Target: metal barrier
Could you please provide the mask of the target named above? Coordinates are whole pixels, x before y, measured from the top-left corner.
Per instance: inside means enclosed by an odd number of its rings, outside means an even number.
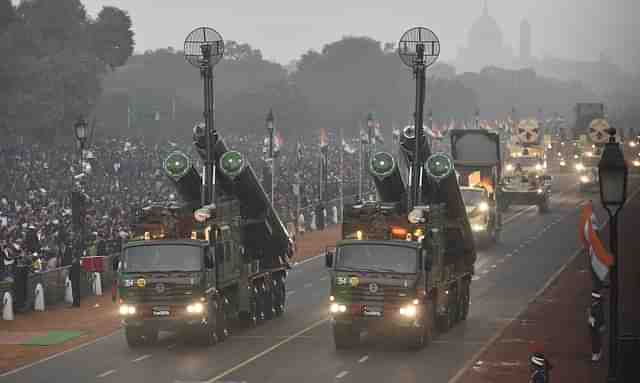
[[[27,294],[25,306],[16,308],[23,311],[32,311],[35,298],[35,289],[38,283],[43,285],[46,305],[54,305],[64,302],[65,290],[66,287],[65,282],[70,272],[71,265],[57,268],[40,272],[30,273],[27,282]],[[106,268],[105,272],[101,273],[101,281],[103,294],[108,293],[114,281],[114,272],[112,264],[112,257],[117,253],[111,253],[111,255],[105,256]],[[80,297],[86,297],[94,294],[92,289],[94,274],[88,273],[81,269]],[[7,290],[13,294],[13,282],[0,282],[0,299]],[[3,301],[0,301],[0,313],[2,310]]]

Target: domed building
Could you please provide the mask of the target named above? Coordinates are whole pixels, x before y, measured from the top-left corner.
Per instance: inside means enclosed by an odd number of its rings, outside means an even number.
[[[501,29],[496,21],[489,13],[487,1],[485,0],[484,8],[482,16],[473,23],[468,35],[468,46],[464,48],[459,49],[456,65],[458,72],[467,72],[471,71],[476,72],[487,66],[497,66],[505,68],[509,68],[513,65],[514,59],[512,51],[505,43]]]

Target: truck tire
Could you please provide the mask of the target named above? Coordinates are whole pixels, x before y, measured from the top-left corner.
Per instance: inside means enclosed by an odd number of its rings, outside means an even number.
[[[539,203],[538,207],[539,213],[545,213],[549,212],[549,198],[545,198],[542,202]]]
[[[460,303],[459,316],[460,321],[466,320],[468,315],[470,302],[470,278],[466,278],[463,280],[462,287]]]
[[[130,348],[136,348],[142,346],[144,343],[144,328],[141,327],[125,326],[125,336],[127,343]]]
[[[216,333],[218,342],[222,342],[227,338],[229,333],[228,329],[227,314],[226,316],[227,301],[225,297],[220,297],[218,302],[218,306],[216,312]]]
[[[257,291],[256,296],[256,314],[258,321],[261,321],[265,319],[265,305],[266,297],[265,288],[263,284],[261,284],[256,287]]]
[[[274,316],[274,300],[275,302],[274,294],[273,283],[271,283],[269,288],[265,288],[263,296],[264,298],[264,320],[272,320]]]
[[[418,350],[423,348],[428,345],[431,341],[433,337],[434,325],[434,320],[432,307],[431,303],[425,306],[423,313],[423,326],[417,334],[413,333],[409,334],[408,345],[410,350]]]
[[[335,324],[333,327],[333,333],[334,341],[336,349],[344,349],[352,347],[358,344],[360,339],[359,338],[360,334],[351,325],[343,325]]]
[[[279,276],[274,281],[274,310],[276,316],[280,316],[284,313],[285,309],[286,289],[285,282],[283,278]]]

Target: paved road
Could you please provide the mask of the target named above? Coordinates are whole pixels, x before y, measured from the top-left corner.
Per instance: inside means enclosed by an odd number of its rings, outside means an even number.
[[[489,251],[480,252],[472,289],[472,303],[468,321],[437,337],[433,344],[420,352],[410,352],[401,344],[379,339],[366,339],[363,345],[352,350],[339,352],[335,350],[327,317],[328,277],[321,256],[294,267],[288,278],[288,310],[283,317],[248,330],[240,330],[224,343],[210,348],[203,348],[182,343],[174,337],[165,335],[156,346],[134,350],[128,349],[121,330],[90,345],[21,370],[13,374],[0,377],[1,382],[40,382],[63,381],[67,383],[148,381],[156,383],[201,382],[349,382],[448,382],[465,363],[488,341],[504,323],[514,317],[545,282],[577,249],[576,228],[579,204],[585,198],[575,190],[574,177],[559,175],[556,181],[551,213],[540,215],[536,208],[514,207],[509,211],[500,244]]]

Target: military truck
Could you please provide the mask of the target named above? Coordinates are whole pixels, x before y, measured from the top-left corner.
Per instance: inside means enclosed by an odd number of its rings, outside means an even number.
[[[498,134],[479,129],[465,130],[450,130],[451,144],[451,152],[454,162],[455,169],[459,176],[459,183],[468,218],[477,245],[485,246],[496,243],[499,239],[502,223],[502,214],[498,207],[500,194],[495,192],[501,179],[501,157],[500,138]]]
[[[420,183],[423,204],[414,205],[410,210],[404,200],[408,189],[400,167],[411,162],[412,147],[410,134],[405,134],[405,162],[399,162],[389,153],[380,152],[372,155],[369,170],[375,179],[378,201],[345,203],[341,239],[334,250],[327,250],[326,263],[331,275],[331,291],[329,307],[335,345],[339,350],[359,343],[361,330],[380,331],[402,336],[412,348],[420,348],[428,344],[436,330],[447,331],[457,322],[466,318],[469,310],[470,285],[476,257],[473,238],[450,158],[443,154],[428,156]]]
[[[539,212],[543,213],[548,212],[550,208],[551,186],[552,178],[547,173],[542,148],[512,146],[510,158],[505,162],[504,169],[504,175],[498,191],[500,204],[499,208],[504,211],[511,205],[531,205],[538,206]]]
[[[149,206],[141,211],[133,227],[134,235],[124,246],[117,263],[119,305],[127,342],[132,347],[155,342],[160,330],[179,331],[206,345],[210,345],[222,340],[227,336],[230,323],[238,321],[253,325],[262,320],[268,320],[283,313],[285,308],[285,282],[289,259],[292,255],[293,247],[289,235],[259,184],[251,167],[239,152],[228,150],[220,138],[215,151],[217,191],[214,206],[201,207],[199,203],[201,179],[189,155],[182,151],[173,151],[165,159],[163,166],[166,175],[174,182],[183,202],[179,204]]]

